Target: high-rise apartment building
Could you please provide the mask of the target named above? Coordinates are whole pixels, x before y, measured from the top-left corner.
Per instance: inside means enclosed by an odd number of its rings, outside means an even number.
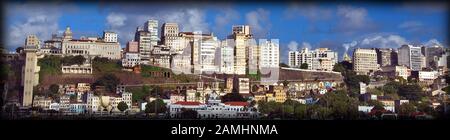
[[[149,64],[150,62],[150,58],[151,52],[153,48],[152,44],[151,43],[151,37],[150,32],[141,30],[138,28],[137,28],[135,36],[135,40],[138,42],[139,52],[140,56],[141,64]]]
[[[213,38],[213,34],[206,34],[199,32],[182,32],[178,35],[180,35],[182,42],[181,40],[181,45],[185,47],[184,48],[183,51],[190,50],[189,52],[191,53],[191,62],[192,68],[194,68],[198,73],[201,68],[200,67],[200,61],[199,63],[200,57],[200,46],[202,41],[205,40],[211,39]]]
[[[380,67],[385,66],[397,65],[397,52],[396,52],[391,48],[377,48],[375,49],[377,53],[377,59],[379,65],[380,63]]]
[[[437,45],[434,45],[426,47],[425,53],[426,61],[426,67],[428,67],[435,68],[439,66],[438,62],[445,53],[444,48],[441,46]]]
[[[201,40],[200,45],[200,46],[198,49],[199,53],[198,51],[199,58],[198,56],[199,72],[199,73],[206,72],[219,72],[219,69],[215,62],[216,56],[216,50],[218,49],[220,41],[215,37],[214,37],[212,38]],[[197,70],[195,66],[194,67],[194,72],[198,71]]]
[[[248,41],[252,39],[252,35],[250,33],[250,27],[247,25],[234,25],[232,28],[233,33],[230,37],[230,38],[235,40],[235,51],[234,55],[235,57],[234,62],[234,66],[235,74],[246,74],[247,69],[248,51],[249,50]]]
[[[290,51],[288,55],[288,61],[290,67],[299,67],[304,63],[308,64],[308,68],[306,69],[313,70],[328,71],[332,71],[332,70],[334,66],[338,61],[338,56],[337,52],[332,51],[327,48],[319,48],[312,51],[311,51],[307,48],[303,48],[300,52],[298,51]]]
[[[269,40],[264,40],[260,46],[260,55],[259,60],[260,58],[260,63],[259,67],[262,68],[266,67],[275,68],[279,67],[280,57],[279,48],[279,44],[278,40],[273,40],[267,41]]]
[[[232,41],[233,40],[224,40],[220,45],[222,46],[217,50],[216,57],[216,62],[219,67],[221,73],[229,74],[233,74],[234,72],[234,45]]]
[[[166,46],[170,48],[174,53],[181,54],[184,48],[184,47],[181,43],[181,38],[179,35],[179,28],[177,23],[165,23],[162,25],[161,36],[162,34],[161,42]]]
[[[147,20],[149,21],[145,22],[144,27],[144,31],[146,31],[150,33],[150,39],[151,49],[153,48],[151,47],[158,45],[159,38],[158,37],[158,20]]]
[[[358,48],[354,50],[353,55],[353,69],[357,74],[366,75],[367,75],[378,70],[379,66],[377,62],[377,54],[375,50],[376,49],[368,49]]]
[[[263,43],[260,43],[260,45],[258,45],[254,39],[250,39],[246,41],[247,45],[246,44],[247,48],[246,52],[247,60],[247,64],[248,74],[257,74],[258,71],[260,67],[261,59],[260,61],[261,49],[261,44]],[[266,41],[262,41],[260,42],[265,42]]]
[[[412,45],[402,45],[398,50],[398,63],[399,65],[403,65],[408,67],[413,71],[418,71],[422,69],[424,56],[422,55],[422,51],[421,47],[417,47]]]

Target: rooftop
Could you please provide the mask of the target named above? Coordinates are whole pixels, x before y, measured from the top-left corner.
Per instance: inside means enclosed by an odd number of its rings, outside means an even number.
[[[199,102],[190,102],[184,101],[180,101],[175,103],[176,104],[190,106],[194,106],[201,105],[201,103]]]
[[[225,102],[224,104],[232,106],[248,106],[249,105],[248,102]]]

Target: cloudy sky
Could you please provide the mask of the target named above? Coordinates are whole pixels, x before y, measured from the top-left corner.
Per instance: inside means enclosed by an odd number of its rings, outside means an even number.
[[[417,43],[428,44],[437,43],[448,47],[447,32],[447,4],[435,3],[344,3],[295,3],[289,2],[281,3],[239,3],[233,2],[227,3],[223,2],[215,3],[164,3],[160,2],[136,3],[129,3],[85,2],[81,3],[55,2],[36,3],[30,2],[14,2],[5,4],[6,40],[7,49],[12,50],[24,44],[25,36],[29,34],[35,34],[42,40],[50,39],[52,33],[61,35],[66,26],[70,26],[75,37],[86,36],[100,36],[104,30],[111,30],[118,33],[123,48],[127,41],[132,39],[137,26],[142,26],[147,19],[156,19],[160,21],[160,26],[165,22],[178,22],[182,31],[193,31],[212,32],[222,40],[231,33],[231,25],[249,24],[256,39],[279,39],[281,48],[281,55],[285,57],[288,50],[296,50],[306,47],[310,48],[327,47],[339,52],[339,58],[347,50],[350,55],[354,47],[383,47],[398,48],[401,44],[410,43]],[[287,58],[282,56],[282,61],[286,62]]]

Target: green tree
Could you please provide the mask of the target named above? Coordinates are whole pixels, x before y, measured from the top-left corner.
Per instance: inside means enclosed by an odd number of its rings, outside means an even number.
[[[145,113],[165,113],[167,109],[165,104],[162,99],[157,99],[153,101],[146,104]]]
[[[285,86],[285,87],[289,85],[289,81],[285,80],[283,82],[283,86]]]
[[[139,102],[144,101],[146,96],[150,95],[150,87],[146,85],[141,86],[143,87],[137,88],[127,88],[128,92],[134,93],[132,94],[132,98],[133,102]]]
[[[222,96],[221,100],[222,98],[222,102],[238,101],[246,101],[239,93],[233,92],[232,93],[228,93],[223,96]]]
[[[300,105],[296,105],[294,109],[294,116],[298,119],[307,119],[307,106],[303,104],[298,104]]]
[[[397,94],[398,92],[399,87],[402,85],[400,82],[398,82],[392,81],[388,83],[383,86],[382,88],[384,92],[384,93],[389,94]]]
[[[115,89],[118,84],[120,84],[120,79],[113,74],[109,73],[110,74],[106,74],[99,78],[97,80],[93,85],[94,87],[99,86],[105,86],[105,87],[109,92],[113,92],[117,89]]]
[[[418,85],[403,85],[399,87],[399,89],[398,94],[403,97],[407,98],[408,100],[419,101],[423,96],[423,92],[420,86]]]
[[[323,97],[321,97],[318,103],[320,105],[328,109],[331,109],[326,113],[330,113],[334,118],[341,119],[349,119],[356,118],[358,115],[357,107],[358,105],[358,101],[356,98],[350,97],[348,96],[346,91],[344,90],[337,90],[335,91],[326,93]]]
[[[194,110],[182,108],[181,114],[181,118],[186,119],[196,119],[198,115],[198,112]]]
[[[153,95],[155,97],[159,95],[160,97],[163,93],[163,89],[159,86],[153,86],[151,87],[152,91],[151,89],[151,95]]]
[[[380,96],[383,95],[383,91],[377,88],[369,88],[368,87],[367,92],[371,94]]]
[[[279,66],[282,67],[290,67],[288,65],[284,63],[280,63]]]
[[[408,116],[412,114],[410,113],[414,113],[416,110],[414,105],[410,103],[404,103],[400,105],[398,109],[400,115],[403,115]]]
[[[300,67],[300,69],[308,69],[308,64],[306,63],[302,63]]]
[[[49,90],[51,94],[58,94],[59,88],[59,86],[55,84],[53,84],[49,86]]]
[[[341,73],[346,71],[345,67],[340,63],[338,63],[334,65],[333,70],[333,71],[337,72],[341,72]]]
[[[369,106],[374,106],[372,110],[385,110],[384,105],[384,104],[376,100],[370,100],[367,102]]]
[[[123,101],[119,103],[117,107],[121,112],[123,112],[128,109],[128,105],[124,102]]]
[[[82,65],[86,60],[87,59],[83,56],[79,55],[75,56],[72,58],[73,63],[78,65]]]

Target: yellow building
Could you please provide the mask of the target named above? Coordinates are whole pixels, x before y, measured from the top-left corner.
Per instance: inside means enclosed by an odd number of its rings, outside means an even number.
[[[358,73],[356,74],[366,75],[372,72],[378,71],[379,65],[377,62],[377,54],[375,50],[373,49],[368,49],[356,48],[353,54],[353,70]]]
[[[254,94],[254,100],[257,102],[266,101],[266,95],[261,93],[259,94]]]
[[[267,101],[267,102],[274,101],[276,101],[276,98],[275,98],[273,93],[267,93],[265,94]]]
[[[285,93],[283,84],[281,84],[279,85],[274,87],[275,97],[275,101],[278,102],[282,103],[286,101],[286,91]]]

